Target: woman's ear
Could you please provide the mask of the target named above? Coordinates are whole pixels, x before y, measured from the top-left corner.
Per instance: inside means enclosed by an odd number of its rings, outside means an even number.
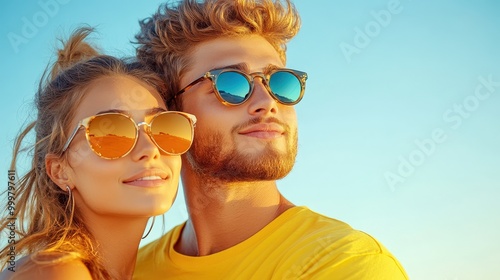
[[[70,177],[68,173],[68,166],[64,160],[60,157],[53,154],[47,154],[45,158],[45,162],[46,172],[50,179],[63,190],[66,191],[66,186],[71,186]]]

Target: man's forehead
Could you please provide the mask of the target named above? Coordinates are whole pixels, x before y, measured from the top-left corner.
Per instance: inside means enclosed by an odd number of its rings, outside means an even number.
[[[225,68],[231,67],[248,73],[253,72],[262,72],[271,67],[285,67],[278,52],[264,37],[256,35],[239,37],[223,37],[201,42],[192,48],[187,57],[187,66],[182,72],[180,77],[181,87],[200,77],[210,70]]]

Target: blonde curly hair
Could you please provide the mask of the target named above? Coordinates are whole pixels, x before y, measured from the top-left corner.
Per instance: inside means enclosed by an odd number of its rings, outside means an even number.
[[[189,69],[190,64],[195,63],[188,58],[195,45],[219,37],[233,37],[249,35],[258,35],[263,37],[276,49],[282,61],[286,63],[286,43],[298,33],[301,24],[299,15],[294,5],[288,0],[206,0],[201,2],[196,0],[185,0],[175,5],[168,3],[160,6],[156,13],[149,17],[140,21],[141,30],[135,37],[138,45],[136,54],[139,60],[150,66],[163,77],[167,84],[167,95],[163,98],[169,101],[180,88],[180,79]],[[175,108],[180,110],[181,98],[176,98]]]

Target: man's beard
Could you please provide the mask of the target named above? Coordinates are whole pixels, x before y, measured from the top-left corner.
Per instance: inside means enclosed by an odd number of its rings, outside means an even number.
[[[215,180],[227,182],[242,182],[278,180],[284,177],[292,170],[297,153],[298,134],[296,127],[293,131],[285,124],[286,147],[285,151],[279,151],[274,148],[272,143],[267,143],[265,147],[260,150],[259,155],[242,153],[236,149],[236,144],[229,150],[224,146],[224,138],[221,133],[205,131],[204,133],[198,133],[194,140],[191,148],[187,153],[187,159],[193,170],[197,174],[209,180]],[[239,129],[235,127],[230,135]],[[234,138],[229,140],[233,140],[232,143],[235,143]]]

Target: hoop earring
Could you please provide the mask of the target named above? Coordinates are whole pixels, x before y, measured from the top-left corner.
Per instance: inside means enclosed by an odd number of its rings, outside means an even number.
[[[71,227],[74,217],[75,202],[74,197],[72,194],[72,190],[71,189],[67,184],[66,188],[68,192],[68,201],[65,209],[67,212],[69,207],[70,209],[69,224],[64,234],[64,238],[68,232],[68,229]]]
[[[68,192],[68,201],[66,206],[66,210],[69,208],[67,207],[71,207],[70,212],[71,210],[71,218],[73,215],[75,205],[74,196],[72,195],[72,191],[70,187],[67,184],[66,188]]]
[[[156,216],[153,216],[153,219],[150,227],[148,231],[141,239],[145,239],[150,233],[154,225]]]

